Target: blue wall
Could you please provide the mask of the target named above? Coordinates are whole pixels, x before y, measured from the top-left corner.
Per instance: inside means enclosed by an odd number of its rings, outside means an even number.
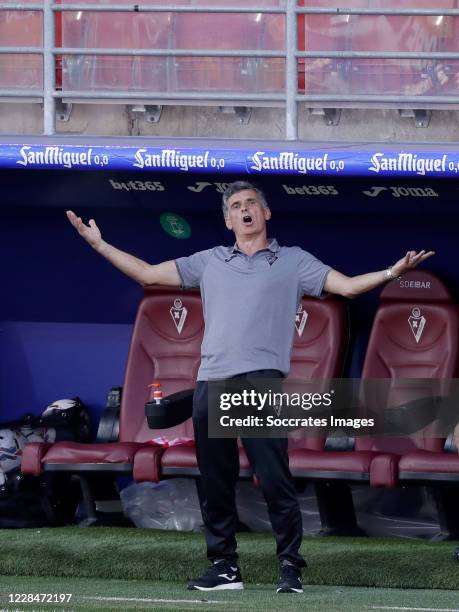
[[[220,209],[220,188],[213,177],[199,177],[199,182],[210,183],[197,192],[188,188],[200,189],[197,181],[184,174],[145,176],[97,172],[33,171],[3,171],[0,213],[0,250],[2,265],[3,289],[0,304],[0,422],[30,411],[38,414],[54,399],[78,395],[90,406],[95,418],[101,411],[109,388],[122,382],[132,323],[142,291],[136,284],[114,269],[87,246],[68,223],[64,211],[71,207],[88,219],[94,216],[106,240],[121,248],[153,263],[232,241],[232,236],[224,227]],[[374,179],[331,180],[290,177],[267,177],[258,184],[266,190],[273,212],[270,231],[282,244],[298,244],[344,273],[351,275],[384,268],[393,263],[409,249],[434,249],[438,254],[425,265],[443,277],[459,300],[457,185],[457,181],[419,181],[396,179],[375,183]],[[375,291],[350,303],[353,338],[350,373],[358,376],[379,292]],[[178,213],[187,219],[193,233],[188,240],[178,240],[165,233],[159,224],[159,215],[165,211]],[[162,191],[114,188],[133,180],[161,182]],[[417,195],[395,196],[392,185],[418,188]],[[363,194],[377,184],[386,187],[377,197]],[[317,193],[317,187],[331,185],[338,194],[329,193]],[[238,177],[220,177],[218,182],[231,181]],[[295,186],[300,193],[291,193]]]
[[[103,409],[107,393],[112,386],[122,386],[124,372],[124,360],[128,350],[132,328],[131,324],[106,324],[17,321],[1,321],[0,326],[0,350],[2,365],[0,377],[0,400],[2,420],[9,420],[27,413],[40,414],[47,405],[58,399],[80,396],[91,409],[94,423]]]

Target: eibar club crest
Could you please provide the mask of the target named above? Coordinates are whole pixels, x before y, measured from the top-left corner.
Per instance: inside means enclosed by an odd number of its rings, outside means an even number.
[[[270,253],[270,254],[266,256],[266,258],[270,266],[272,266],[274,262],[278,259],[277,255],[274,253]]]
[[[306,323],[307,322],[308,314],[306,310],[303,310],[303,308],[302,304],[300,304],[297,311],[295,319],[295,327],[297,332],[299,336],[302,336],[303,331]]]
[[[415,307],[412,309],[412,313],[408,319],[409,325],[417,343],[419,343],[423,333],[426,323],[426,319],[421,313],[420,308]]]
[[[183,305],[181,300],[178,298],[174,300],[174,305],[170,309],[170,313],[173,321],[176,327],[178,334],[181,334],[184,325],[187,317],[188,311]]]

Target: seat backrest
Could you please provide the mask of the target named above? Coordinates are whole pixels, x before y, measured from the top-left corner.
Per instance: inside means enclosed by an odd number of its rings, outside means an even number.
[[[306,381],[313,379],[330,379],[342,376],[349,336],[346,305],[344,301],[333,298],[319,299],[304,296],[296,314],[294,340],[289,378]],[[324,438],[313,436],[309,438],[293,433],[290,437],[289,448],[307,448],[313,450],[323,450]],[[316,384],[313,390],[317,391]]]
[[[133,441],[143,442],[164,433],[149,429],[145,417],[145,403],[149,400],[150,392],[148,385],[154,381],[160,381],[164,395],[194,387],[200,360],[200,352],[204,328],[200,295],[198,290],[182,290],[171,288],[157,288],[147,290],[139,306],[132,337],[126,369],[120,417],[120,442]],[[167,438],[171,439],[182,436],[193,437],[191,419],[182,424],[167,430]]]
[[[145,406],[150,394],[148,385],[155,380],[160,381],[165,395],[194,386],[200,361],[200,351],[204,328],[201,299],[198,290],[185,291],[168,288],[156,288],[148,290],[140,303],[134,327],[126,369],[120,419],[120,441],[145,441],[163,434],[169,439],[182,436],[193,437],[192,424],[190,420],[179,426],[162,431],[149,429],[145,417]],[[330,298],[323,300],[304,297],[296,314],[294,343],[292,353],[290,377],[297,380],[326,379],[341,376],[348,337],[346,308],[343,301]],[[290,441],[296,447],[323,448],[323,439],[312,438],[307,440],[301,439]]]
[[[433,384],[437,386],[441,394],[447,387],[446,380],[443,387],[434,381],[456,377],[459,370],[459,344],[458,340],[459,308],[453,301],[444,283],[433,274],[422,270],[415,270],[406,274],[400,279],[387,284],[381,294],[381,303],[376,314],[369,341],[362,373],[364,379],[392,379],[382,397],[371,400],[373,405],[394,407],[430,395]],[[356,448],[361,450],[368,449],[396,452],[405,452],[417,448],[429,450],[442,450],[444,440],[428,436],[428,430],[417,432],[409,437],[356,438]],[[411,380],[407,385],[407,379],[418,379],[418,383]]]

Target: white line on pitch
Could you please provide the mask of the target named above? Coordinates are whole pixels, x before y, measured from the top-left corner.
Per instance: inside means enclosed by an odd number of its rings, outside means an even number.
[[[231,601],[217,600],[203,600],[181,599],[148,598],[133,598],[113,597],[91,596],[82,596],[78,598],[80,599],[102,601],[127,602],[146,603],[180,603],[203,604],[231,604]]]
[[[413,607],[408,607],[386,606],[371,606],[371,609],[378,610],[404,611],[409,611],[409,612],[413,611],[422,612],[459,612],[459,608],[449,609],[451,608],[435,608]]]

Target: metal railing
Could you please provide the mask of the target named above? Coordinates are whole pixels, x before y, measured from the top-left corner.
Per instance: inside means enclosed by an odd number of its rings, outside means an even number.
[[[0,89],[0,98],[9,99],[38,97],[43,100],[44,135],[55,134],[56,99],[68,98],[115,101],[123,100],[213,102],[243,102],[253,105],[270,102],[285,105],[285,136],[287,140],[296,140],[298,136],[298,106],[300,102],[314,104],[321,103],[325,105],[346,103],[419,104],[459,105],[459,96],[448,96],[361,94],[300,94],[298,90],[298,60],[319,58],[346,59],[459,60],[459,52],[422,52],[324,51],[298,51],[298,15],[357,15],[380,16],[444,16],[459,17],[459,9],[386,9],[299,7],[296,0],[286,0],[285,7],[186,6],[164,5],[151,6],[132,4],[108,5],[79,4],[56,4],[51,0],[43,0],[43,4],[8,3],[0,5],[0,11],[39,11],[43,13],[43,47],[0,47],[0,54],[22,54],[41,55],[43,59],[43,88],[26,90],[7,88]],[[96,12],[157,13],[222,13],[235,14],[252,13],[285,15],[285,49],[281,51],[242,49],[229,51],[217,49],[139,49],[55,47],[55,12]],[[74,55],[156,57],[285,58],[285,87],[283,93],[230,93],[222,91],[213,92],[137,91],[77,91],[56,89],[56,56],[69,56]]]

